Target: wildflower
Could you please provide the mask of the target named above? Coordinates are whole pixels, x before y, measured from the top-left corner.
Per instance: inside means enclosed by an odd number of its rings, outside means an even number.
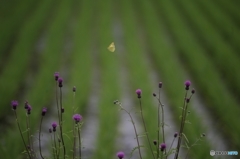
[[[80,122],[82,118],[83,117],[79,114],[75,114],[74,116],[73,114],[73,121],[74,119],[76,123]]]
[[[166,144],[165,143],[161,143],[160,146],[161,151],[164,151],[166,148]]]
[[[58,81],[59,75],[59,73],[57,72],[54,73],[55,81]]]
[[[136,93],[138,96],[138,98],[142,98],[141,97],[142,92],[141,89],[137,89],[136,92]]]
[[[47,108],[43,108],[42,111],[42,116],[46,116],[45,115],[47,111]]]
[[[74,85],[73,90],[73,92],[76,92],[76,87]]]
[[[125,155],[124,152],[120,151],[117,153],[117,157],[120,159],[124,158]]]
[[[175,139],[178,135],[178,132],[175,132],[174,135]]]
[[[52,129],[50,127],[49,129],[49,133],[52,133]]]
[[[57,123],[55,122],[52,123],[53,132],[55,132],[56,131]]]
[[[25,101],[25,107],[23,108],[28,109],[28,104],[29,106],[28,101]]]
[[[17,110],[16,109],[18,105],[18,101],[13,100],[12,102],[11,100],[11,105],[13,109],[13,110]]]
[[[189,90],[189,85],[190,87],[191,83],[188,79],[186,82],[185,80],[185,87],[186,85],[185,89],[188,90]]]
[[[27,114],[31,114],[32,107],[29,105],[28,104],[27,113]]]
[[[190,102],[190,98],[186,98],[186,102],[189,103]]]
[[[156,97],[156,95],[157,94],[153,93],[153,96]]]
[[[162,82],[159,82],[159,88],[162,88]]]
[[[61,111],[61,113],[64,113],[65,110],[62,106]]]
[[[58,78],[58,83],[59,87],[63,87],[63,83],[62,85],[63,79],[62,78]]]

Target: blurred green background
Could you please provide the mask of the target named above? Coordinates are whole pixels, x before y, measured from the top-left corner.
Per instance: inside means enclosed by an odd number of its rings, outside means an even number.
[[[92,153],[91,158],[100,158],[113,157],[118,148],[115,140],[118,135],[119,113],[116,107],[112,106],[112,101],[123,98],[124,92],[121,87],[126,84],[129,88],[129,97],[137,105],[138,101],[135,96],[135,90],[140,87],[146,96],[143,100],[143,107],[150,136],[153,140],[156,129],[156,119],[151,116],[157,111],[150,94],[157,90],[158,82],[154,90],[150,72],[154,72],[158,79],[164,83],[164,92],[167,96],[168,106],[175,118],[176,123],[178,126],[184,92],[184,80],[190,79],[197,93],[197,98],[203,102],[199,104],[193,104],[189,107],[192,114],[188,117],[192,124],[186,126],[186,134],[192,144],[201,132],[208,132],[211,127],[204,125],[205,115],[195,110],[204,108],[209,114],[212,125],[224,140],[225,150],[240,150],[240,127],[238,123],[240,114],[239,100],[240,90],[240,76],[239,72],[240,66],[240,14],[239,10],[240,0],[184,0],[180,1],[176,0],[106,0],[102,1],[80,0],[43,0],[39,1],[25,0],[20,1],[14,0],[0,0],[0,124],[1,128],[0,137],[0,156],[6,158],[25,158],[21,153],[24,149],[20,136],[17,130],[14,117],[10,105],[11,100],[19,100],[19,118],[24,121],[26,116],[23,108],[25,99],[29,101],[33,108],[31,119],[32,132],[37,132],[42,106],[53,110],[55,103],[54,99],[55,83],[53,75],[57,70],[64,79],[64,103],[66,111],[66,122],[71,121],[72,87],[76,86],[79,90],[75,100],[77,111],[87,116],[87,104],[95,92],[99,99],[97,103],[99,123],[99,131],[97,132],[95,149]],[[195,159],[210,158],[209,152],[211,149],[216,150],[212,143],[211,138],[207,138],[198,146],[194,147],[190,152],[190,157]],[[106,49],[111,42],[115,42],[116,50],[113,54]],[[150,158],[151,154],[147,148],[145,158]],[[71,129],[70,125],[65,127],[66,133]],[[24,129],[27,125],[22,121],[21,125]],[[125,74],[120,72],[125,67]],[[125,83],[121,76],[126,76]]]

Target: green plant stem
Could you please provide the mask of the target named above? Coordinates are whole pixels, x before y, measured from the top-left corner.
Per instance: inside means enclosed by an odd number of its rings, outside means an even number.
[[[75,152],[76,143],[75,139],[76,141],[75,127],[75,122],[73,119],[73,138],[74,136],[73,141],[73,159],[75,158]],[[73,94],[73,102],[72,113],[74,116],[74,112],[75,98],[75,91]]]
[[[62,121],[63,123],[63,117],[62,116],[63,112],[61,112],[60,113],[60,121],[61,119],[59,126],[60,124],[60,133],[62,144],[63,145],[64,157],[63,158],[65,159],[66,152],[65,147],[63,136],[63,131],[62,133],[63,125]],[[60,86],[60,104],[61,110],[59,111],[62,111],[62,107],[63,109],[62,104],[62,90]]]
[[[145,122],[143,115],[142,107],[141,103],[141,99],[139,98],[140,109],[140,113],[141,113],[142,120],[146,134],[150,149],[151,152],[154,159],[155,159],[155,158],[151,144],[148,134]]]
[[[136,137],[138,148],[140,159],[142,159],[141,151],[140,146],[140,145],[137,132],[135,124],[133,119],[130,113],[131,112],[129,112],[124,108],[120,105],[121,109],[125,111],[129,116],[131,119],[131,121],[133,125],[134,130]]]
[[[54,153],[54,145],[52,137],[52,135],[50,135],[51,137],[52,150],[52,154],[54,159],[56,158],[55,154]]]
[[[169,151],[167,153],[168,155],[170,151],[175,140],[175,136],[172,142],[170,148],[169,146]]]
[[[57,151],[56,140],[56,136],[55,132],[53,132],[54,134],[54,146],[55,152],[57,159],[59,159],[58,152]]]
[[[181,118],[182,117],[180,128],[178,141],[177,148],[174,159],[177,159],[178,157],[181,143],[182,135],[185,122],[185,117],[187,109],[186,98],[187,98],[187,94],[188,90],[186,90],[186,94],[185,92],[183,107],[182,114]]]
[[[81,135],[80,130],[81,132],[80,127],[80,125],[78,123],[78,131],[79,145],[79,159],[81,159]]]
[[[161,106],[160,101],[160,88],[159,90],[159,97],[158,102],[159,100],[158,111],[158,125],[157,129],[158,127],[157,134],[157,139],[158,137],[157,144],[157,158],[159,158],[159,150],[160,136],[160,104]]]
[[[32,151],[33,145],[31,141],[30,136],[31,132],[30,134],[30,129],[29,124],[30,126],[29,121],[29,116],[30,115],[26,114],[26,121],[27,129],[28,143],[30,150],[30,151],[33,156],[33,149]]]
[[[74,128],[73,133],[73,138],[74,136],[73,141],[73,159],[75,158],[76,144],[76,138],[75,129],[76,127],[74,125],[74,127],[73,130]]]
[[[41,158],[44,159],[43,155],[42,157],[41,144],[41,128],[43,119],[43,115],[41,118],[39,132],[39,150]]]
[[[31,159],[31,156],[28,150],[27,146],[23,137],[23,136],[19,123],[17,116],[17,114],[15,110],[14,111],[14,112],[16,120],[18,126],[19,132],[20,130],[21,137],[23,141],[25,148],[29,157],[29,159]]]
[[[191,146],[192,147],[200,140],[200,136],[188,149],[185,159],[187,159]]]

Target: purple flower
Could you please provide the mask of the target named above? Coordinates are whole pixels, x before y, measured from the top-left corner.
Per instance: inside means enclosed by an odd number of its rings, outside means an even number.
[[[175,132],[174,135],[175,139],[178,135],[178,132]]]
[[[161,143],[160,146],[161,151],[164,151],[166,148],[166,144],[165,143]]]
[[[47,108],[44,107],[42,110],[42,116],[46,116],[45,115],[47,111]]]
[[[186,85],[185,89],[188,90],[189,90],[189,85],[190,87],[191,83],[188,79],[186,82],[185,80],[185,87]]]
[[[138,98],[142,98],[141,97],[142,92],[141,89],[137,89],[136,92],[136,93],[138,96]]]
[[[125,152],[119,151],[116,156],[120,159],[124,158],[125,154],[123,153]]]
[[[32,107],[28,104],[27,113],[27,114],[31,114]]]
[[[162,82],[159,82],[159,88],[162,88]]]
[[[75,122],[77,123],[81,121],[82,120],[82,116],[80,114],[77,114],[73,115],[73,120],[77,121]]]
[[[63,83],[62,85],[63,82],[63,79],[62,78],[58,78],[58,83],[59,87],[63,87]]]
[[[54,73],[55,81],[58,81],[59,75],[59,73],[57,72]]]
[[[55,122],[52,123],[53,132],[55,132],[56,131],[57,123]]]
[[[11,100],[11,105],[13,109],[13,110],[17,110],[16,109],[18,105],[18,101],[13,100],[12,102]]]
[[[28,109],[28,104],[29,106],[28,101],[25,101],[25,107],[23,108]]]

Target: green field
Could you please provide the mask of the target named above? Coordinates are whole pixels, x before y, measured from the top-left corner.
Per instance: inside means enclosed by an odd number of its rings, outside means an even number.
[[[38,144],[38,134],[42,108],[45,107],[49,110],[43,124],[45,132],[51,127],[52,119],[56,117],[56,84],[54,80],[54,72],[59,72],[64,81],[63,92],[63,105],[65,109],[63,116],[63,128],[67,155],[72,158],[72,113],[80,113],[85,118],[91,118],[91,114],[97,115],[97,131],[93,137],[95,145],[84,145],[84,134],[82,134],[84,149],[82,158],[117,158],[115,154],[126,146],[116,143],[120,133],[119,128],[122,122],[120,117],[121,113],[113,101],[117,99],[121,101],[125,93],[121,87],[128,86],[129,100],[135,105],[127,106],[138,113],[139,102],[136,95],[135,90],[139,88],[143,91],[142,100],[143,112],[151,141],[156,140],[157,125],[156,106],[152,93],[158,91],[158,83],[153,83],[151,71],[163,84],[163,92],[166,96],[168,105],[164,105],[170,108],[176,128],[172,133],[179,131],[182,102],[185,92],[184,82],[190,79],[196,92],[192,99],[196,98],[202,101],[201,105],[190,104],[189,108],[191,112],[187,118],[192,124],[186,124],[184,132],[188,139],[191,146],[202,132],[206,133],[206,138],[197,146],[193,147],[189,152],[189,158],[194,159],[212,158],[209,154],[210,150],[222,151],[213,145],[218,145],[218,141],[213,141],[207,134],[214,128],[223,141],[224,151],[240,151],[240,127],[238,121],[240,114],[240,75],[239,71],[240,67],[240,14],[239,10],[240,2],[236,0],[225,1],[193,0],[178,1],[174,0],[165,1],[151,0],[113,1],[109,0],[101,1],[84,0],[80,1],[72,0],[65,1],[45,0],[34,2],[29,0],[15,1],[1,0],[0,5],[0,109],[0,157],[4,156],[4,159],[21,159],[27,156],[21,152],[25,151],[10,104],[13,99],[19,102],[17,110],[21,128],[26,129],[26,117],[23,102],[28,101],[32,107],[32,112],[29,117],[34,143]],[[196,108],[204,108],[210,116],[212,126],[204,125],[205,114],[199,114]],[[148,148],[141,148],[144,153],[144,158],[152,158],[152,154],[148,147],[147,138],[143,137],[142,144]],[[93,93],[98,99],[95,105],[98,109],[89,111],[88,106],[93,100]],[[112,53],[106,48],[115,41],[116,51]],[[130,157],[133,147],[125,152],[126,158]],[[72,91],[73,85],[78,89],[74,96]],[[137,143],[134,135],[132,136],[132,142]],[[51,150],[49,141],[45,144]],[[28,133],[23,133],[25,140]],[[137,150],[133,153],[138,157]],[[166,143],[168,149],[171,143]],[[126,76],[123,81],[121,75]],[[88,150],[88,146],[95,149]],[[84,121],[85,125],[89,121]],[[122,69],[126,70],[123,74]]]

